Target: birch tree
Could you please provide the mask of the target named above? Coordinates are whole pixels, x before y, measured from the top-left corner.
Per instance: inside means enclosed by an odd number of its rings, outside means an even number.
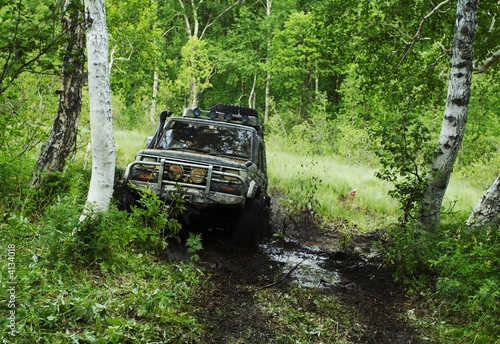
[[[206,44],[203,38],[207,30],[225,14],[240,2],[240,0],[234,1],[222,9],[218,8],[219,4],[215,3],[217,8],[206,16],[208,19],[204,22],[200,20],[200,15],[210,8],[205,8],[203,0],[194,1],[178,0],[180,17],[183,18],[185,31],[188,38],[186,45],[182,48],[183,63],[181,67],[181,75],[178,82],[184,83],[182,89],[187,87],[188,103],[188,107],[196,107],[200,96],[204,90],[211,86],[210,79],[213,75],[214,67],[210,65],[210,61],[204,48]]]
[[[270,101],[270,92],[271,76],[271,72],[266,68],[265,95],[264,121],[265,124],[269,121]],[[272,0],[266,0],[265,10],[266,12],[266,18],[270,18],[272,10]],[[271,45],[271,43],[272,31],[267,39],[266,54],[266,64],[267,66]]]
[[[470,227],[480,226],[493,225],[497,227],[500,226],[500,174],[494,182],[486,192],[480,199],[474,208],[470,216],[467,221],[467,225]]]
[[[83,80],[85,35],[82,27],[83,15],[81,0],[66,0],[62,5],[61,14],[62,32],[68,35],[64,45],[64,55],[61,70],[61,88],[59,92],[59,103],[57,115],[47,142],[43,147],[36,164],[32,176],[31,185],[33,186],[42,182],[42,176],[44,172],[63,171],[67,158],[76,144],[78,125],[81,109],[81,104]]]
[[[426,178],[427,183],[422,197],[419,224],[430,231],[435,230],[438,226],[442,202],[448,185],[455,161],[463,139],[467,117],[473,64],[473,42],[476,20],[476,0],[457,0],[457,12],[452,49],[452,58],[448,84],[448,90],[441,130],[435,154]]]
[[[92,171],[90,185],[87,198],[87,206],[92,207],[98,211],[107,211],[112,198],[116,156],[113,129],[108,54],[108,38],[106,22],[106,13],[104,0],[85,0],[86,22],[88,26],[87,33],[88,77],[90,108],[90,121],[92,152]]]

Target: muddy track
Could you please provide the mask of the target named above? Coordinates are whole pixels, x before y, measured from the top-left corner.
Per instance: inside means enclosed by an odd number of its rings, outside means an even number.
[[[343,331],[342,341],[321,337],[315,343],[423,343],[418,334],[408,323],[407,311],[410,307],[403,286],[393,281],[392,272],[383,267],[380,255],[377,250],[380,232],[350,237],[348,241],[332,227],[315,227],[305,215],[298,220],[288,220],[279,215],[274,225],[275,230],[286,230],[286,234],[277,240],[264,240],[257,251],[247,251],[232,247],[226,241],[215,238],[205,237],[204,248],[200,255],[199,265],[208,276],[201,288],[194,303],[198,318],[205,326],[205,332],[199,343],[273,343],[294,342],[283,340],[292,329],[278,325],[273,314],[263,309],[261,292],[265,289],[267,297],[279,298],[292,293],[299,288],[296,304],[311,314],[322,312],[311,300],[323,296],[335,297],[342,305],[345,314],[320,314],[322,318],[335,317],[340,326],[339,332]]]

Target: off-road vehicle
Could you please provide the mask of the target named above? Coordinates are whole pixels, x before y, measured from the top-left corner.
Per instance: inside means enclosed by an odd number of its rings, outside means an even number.
[[[124,190],[121,200],[122,207],[129,208],[140,198],[138,190],[147,187],[164,201],[170,201],[175,193],[181,193],[186,201],[186,209],[181,219],[184,224],[202,229],[217,229],[231,234],[234,243],[244,246],[254,246],[259,236],[267,234],[268,230],[270,199],[267,194],[266,158],[262,127],[256,111],[250,108],[225,104],[216,104],[205,110],[186,108],[182,116],[171,117],[172,112],[164,111],[160,114],[159,128],[147,144],[146,148],[138,152],[134,161],[126,167],[123,177]]]

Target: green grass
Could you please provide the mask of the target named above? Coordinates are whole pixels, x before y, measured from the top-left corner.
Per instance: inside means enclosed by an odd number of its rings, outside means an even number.
[[[327,220],[344,219],[364,230],[370,231],[381,227],[384,228],[397,222],[399,211],[399,204],[387,194],[393,185],[375,177],[376,168],[369,165],[353,164],[334,156],[308,156],[292,153],[268,150],[267,156],[269,181],[270,187],[275,187],[287,190],[290,200],[299,208],[309,203],[313,206],[315,211]],[[463,218],[467,216],[485,191],[464,180],[452,177],[443,202],[443,218],[450,216],[455,217],[459,212]],[[350,198],[350,192],[356,188],[356,194],[354,198]]]
[[[477,186],[472,185],[469,181],[462,179],[458,177],[452,176],[443,201],[443,208],[444,210],[441,214],[442,218],[451,215],[457,212],[463,213],[467,216],[471,213],[473,208],[487,189],[484,190]]]
[[[361,164],[351,165],[338,160],[334,157],[306,156],[283,152],[268,151],[267,157],[268,163],[268,171],[270,187],[275,187],[287,190],[289,197],[299,206],[310,203],[319,214],[328,220],[343,218],[365,230],[375,229],[380,226],[384,226],[397,221],[398,204],[387,195],[390,185],[374,177],[375,169]],[[356,190],[355,198],[350,196],[352,190]]]
[[[162,217],[158,209],[140,210],[131,214],[112,209],[107,213],[90,217],[84,223],[79,220],[82,209],[81,202],[76,197],[62,197],[45,208],[45,215],[32,224],[26,217],[12,213],[6,215],[0,229],[3,234],[0,238],[0,289],[3,298],[10,287],[15,296],[12,303],[0,302],[0,315],[12,315],[12,320],[6,316],[0,317],[0,337],[8,343],[143,343],[155,341],[162,342],[176,338],[181,342],[193,342],[202,332],[202,326],[193,314],[189,301],[204,278],[202,271],[192,263],[171,263],[159,259],[158,252],[166,243],[158,234],[167,220],[158,222]]]
[[[146,147],[147,137],[152,136],[154,132],[150,133],[146,133],[137,131],[125,130],[115,130],[115,140],[117,155],[117,167],[124,167],[134,160],[136,154],[140,149],[144,149]]]

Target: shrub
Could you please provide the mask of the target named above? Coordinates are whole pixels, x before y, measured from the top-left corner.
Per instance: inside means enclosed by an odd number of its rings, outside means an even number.
[[[467,319],[468,325],[464,330],[464,336],[472,334],[481,342],[480,338],[500,338],[500,236],[498,230],[490,228],[464,229],[460,227],[454,231],[450,230],[444,231],[438,244],[441,250],[439,256],[431,261],[432,267],[438,270],[439,276],[436,283],[436,293],[446,302],[448,314]]]
[[[141,206],[133,207],[130,213],[118,210],[113,205],[108,212],[94,212],[90,211],[83,221],[79,219],[83,211],[83,204],[76,199],[68,197],[61,199],[55,204],[47,209],[45,219],[44,230],[52,261],[56,261],[63,258],[84,266],[103,263],[118,264],[124,251],[135,250],[157,254],[167,246],[166,238],[178,236],[182,225],[171,215],[181,209],[182,205],[166,205],[155,195],[146,189],[139,202]]]

